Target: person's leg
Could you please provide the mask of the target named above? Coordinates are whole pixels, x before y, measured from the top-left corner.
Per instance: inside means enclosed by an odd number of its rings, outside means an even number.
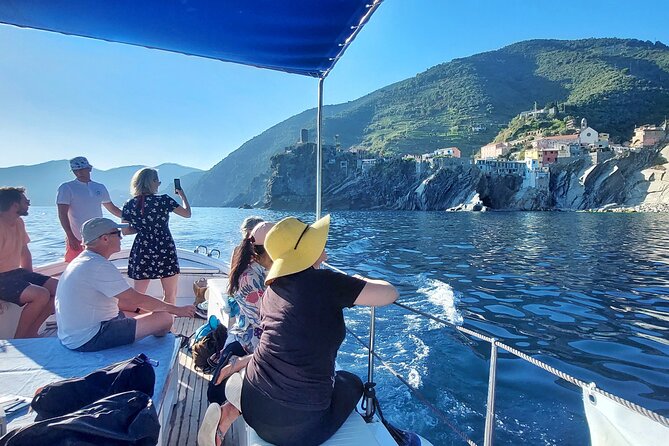
[[[30,284],[23,291],[20,295],[19,300],[23,308],[15,334],[15,338],[28,338],[37,337],[39,328],[49,315],[53,313],[54,304],[53,298],[50,294],[49,290],[41,286]]]
[[[134,319],[136,320],[135,341],[151,335],[158,336],[165,336],[171,330],[174,319],[172,315],[166,312],[154,312],[147,314],[139,315]]]
[[[134,279],[134,287],[137,292],[144,294],[146,294],[150,281],[150,279]]]
[[[228,430],[241,413],[234,405],[229,402],[227,402],[221,406],[221,414],[218,426],[218,431],[222,434],[217,436],[216,446],[220,446],[221,437],[224,437]]]
[[[336,371],[335,382],[330,406],[327,412],[322,418],[322,422],[320,427],[316,429],[309,435],[309,439],[315,444],[320,444],[324,442],[337,432],[355,408],[363,393],[364,389],[361,379],[357,375],[344,371]]]
[[[69,263],[80,254],[83,250],[83,246],[81,244],[79,249],[72,249],[66,237],[65,242],[66,246],[66,250],[64,258],[65,263]]]
[[[179,275],[175,273],[175,275],[167,277],[161,278],[161,283],[163,290],[164,300],[166,303],[175,304],[176,302],[176,298],[178,285],[178,281]]]

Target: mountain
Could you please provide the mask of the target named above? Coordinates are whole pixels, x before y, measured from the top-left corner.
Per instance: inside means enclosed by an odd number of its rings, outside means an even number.
[[[27,188],[27,193],[32,205],[47,206],[54,205],[58,187],[62,183],[74,179],[67,160],[57,160],[34,165],[0,168],[0,186],[23,186]],[[143,166],[133,165],[104,170],[94,169],[92,173],[92,179],[105,185],[109,191],[112,201],[119,207],[130,197],[129,188],[131,176]],[[163,183],[159,192],[174,195],[173,184],[173,178],[181,178],[182,186],[187,194],[203,173],[201,170],[176,164],[167,163],[156,167]]]
[[[572,115],[586,117],[590,126],[601,132],[609,133],[613,141],[629,139],[635,125],[662,121],[669,110],[669,48],[664,44],[625,39],[587,39],[575,41],[537,40],[521,42],[496,50],[437,65],[416,76],[385,87],[354,101],[324,107],[324,144],[339,144],[344,148],[356,145],[385,154],[424,153],[443,147],[458,146],[466,157],[494,139],[513,117],[537,104],[559,103]],[[281,122],[245,143],[203,175],[193,191],[193,202],[199,205],[219,206],[258,202],[263,198],[271,156],[296,142],[301,128],[307,128],[314,141],[316,109],[310,109]]]

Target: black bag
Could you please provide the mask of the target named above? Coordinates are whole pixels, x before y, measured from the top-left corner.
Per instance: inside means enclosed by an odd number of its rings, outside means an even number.
[[[140,391],[151,397],[153,396],[155,381],[155,373],[148,359],[143,353],[134,358],[117,363],[95,371],[83,377],[73,378],[55,382],[40,389],[31,402],[32,409],[36,411],[38,420],[61,416],[78,410],[96,401],[111,395],[134,390]]]
[[[10,431],[0,439],[0,446],[31,446],[38,445],[61,446],[118,446],[122,445],[145,446],[156,445],[159,437],[160,427],[156,410],[150,397],[142,392],[132,391],[109,396],[72,413],[41,421]]]
[[[221,405],[223,405],[227,400],[225,393],[225,389],[228,378],[226,378],[218,385],[215,384],[221,371],[221,369],[227,365],[233,355],[240,357],[244,357],[247,353],[238,341],[234,341],[228,345],[225,349],[220,352],[218,358],[218,363],[213,371],[211,381],[209,381],[207,389],[207,399],[209,403],[215,402]]]
[[[215,329],[207,334],[202,338],[194,343],[191,348],[191,353],[195,367],[205,372],[211,371],[212,369],[216,367],[216,363],[212,363],[208,360],[212,355],[217,354],[223,347],[227,338],[227,329],[220,323]]]

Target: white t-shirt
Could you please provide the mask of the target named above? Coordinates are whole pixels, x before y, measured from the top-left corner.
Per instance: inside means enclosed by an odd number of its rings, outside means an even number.
[[[116,317],[119,311],[117,296],[131,287],[118,270],[109,260],[94,252],[86,250],[69,264],[59,279],[55,300],[55,305],[59,339],[67,348],[74,349],[80,347],[93,338],[98,332],[102,322]]]
[[[95,217],[102,217],[101,204],[111,202],[109,194],[106,188],[103,184],[92,181],[85,183],[76,179],[71,181],[61,184],[58,189],[56,204],[69,204],[68,217],[72,231],[77,238],[81,240],[80,228],[85,221]]]

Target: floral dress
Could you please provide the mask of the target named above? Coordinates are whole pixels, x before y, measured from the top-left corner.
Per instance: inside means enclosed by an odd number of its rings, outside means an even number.
[[[260,307],[265,289],[265,281],[266,271],[261,265],[256,262],[252,261],[239,278],[239,288],[234,294],[227,299],[231,310],[230,316],[236,316],[238,321],[230,328],[228,342],[232,341],[231,337],[238,341],[248,353],[252,353],[258,344],[262,331],[260,327]]]
[[[122,219],[130,224],[137,232],[131,251],[128,264],[128,277],[140,280],[162,278],[171,276],[180,273],[175,244],[168,226],[170,213],[179,206],[175,200],[167,195],[141,195],[127,201],[122,210]]]

